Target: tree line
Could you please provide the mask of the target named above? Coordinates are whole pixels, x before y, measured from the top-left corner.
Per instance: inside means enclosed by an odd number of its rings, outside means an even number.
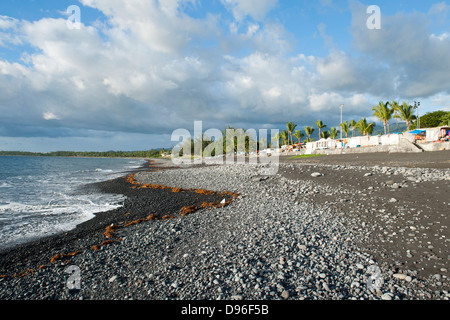
[[[442,111],[438,111],[426,114],[418,119],[416,115],[417,105],[411,105],[406,102],[400,104],[398,101],[386,102],[380,101],[379,104],[372,108],[373,115],[383,123],[384,134],[391,134],[390,123],[394,119],[400,132],[402,131],[399,121],[405,122],[407,131],[415,129],[419,123],[422,128],[426,128],[450,125],[450,112]],[[304,131],[296,130],[297,125],[292,122],[286,123],[286,129],[280,132],[278,141],[284,145],[295,144],[294,137],[297,143],[301,143],[301,139],[306,136],[306,142],[311,142],[315,140],[312,137],[317,128],[319,139],[328,139],[326,138],[336,139],[341,131],[348,139],[350,132],[353,137],[356,130],[363,135],[372,135],[376,125],[374,122],[368,122],[366,118],[363,118],[358,121],[353,120],[349,121],[345,121],[339,125],[340,129],[332,127],[329,131],[323,130],[327,127],[322,120],[318,120],[314,126],[305,126]]]
[[[259,141],[256,137],[251,135],[244,128],[235,128],[228,125],[221,133],[221,135],[215,139],[204,134],[193,139],[189,137],[178,144],[174,153],[180,156],[186,156],[190,151],[190,155],[199,155],[200,152],[204,156],[214,156],[222,154],[237,153],[248,153],[248,152],[261,150],[267,148],[267,139],[260,137]],[[196,146],[198,146],[199,150],[195,150]]]
[[[242,128],[234,128],[229,126],[222,131],[222,135],[215,140],[205,135],[193,139],[189,138],[177,146],[180,149],[175,152],[181,156],[186,155],[187,151],[192,155],[198,155],[200,151],[203,156],[214,156],[221,151],[226,154],[229,153],[235,153],[250,152],[256,150],[262,150],[268,147],[277,147],[281,145],[293,145],[297,143],[302,143],[302,139],[306,137],[305,143],[314,141],[313,134],[317,131],[320,139],[325,139],[329,138],[336,139],[342,130],[343,135],[346,138],[355,136],[355,130],[364,136],[368,135],[372,135],[376,126],[375,122],[368,122],[365,117],[357,121],[353,120],[341,123],[338,128],[333,127],[326,131],[327,125],[322,120],[318,120],[314,126],[306,126],[303,131],[297,129],[298,125],[291,121],[286,123],[286,129],[279,131],[272,141],[266,137],[254,137],[248,134],[246,130]],[[400,104],[398,101],[386,102],[381,102],[372,108],[373,115],[383,123],[383,129],[385,134],[391,133],[391,125],[392,119],[394,119],[400,132],[405,130],[405,125],[400,126],[400,122],[406,123],[406,130],[408,131],[416,128],[418,123],[416,113],[417,107],[404,102]],[[421,127],[436,127],[446,125],[450,125],[450,112],[440,111],[426,114],[420,118]],[[233,135],[229,137],[225,132],[232,129]],[[197,147],[202,150],[195,150],[195,146],[199,146]],[[240,146],[242,150],[237,149]]]

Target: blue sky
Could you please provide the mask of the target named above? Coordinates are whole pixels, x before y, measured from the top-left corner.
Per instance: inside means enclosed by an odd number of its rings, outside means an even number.
[[[330,127],[338,125],[340,120],[339,105],[344,103],[344,120],[372,118],[371,108],[381,100],[422,101],[422,113],[439,109],[450,110],[450,1],[399,1],[320,0],[314,1],[259,0],[152,0],[144,1],[94,0],[44,1],[34,0],[3,0],[0,6],[0,150],[54,151],[59,150],[137,150],[172,146],[171,133],[181,127],[193,131],[194,121],[203,121],[203,128],[223,128],[228,125],[257,129],[268,128],[284,128],[286,122],[293,121],[300,128],[313,125],[319,118]],[[367,7],[377,5],[381,11],[381,30],[367,29]],[[68,29],[66,9],[71,5],[77,5],[81,12],[81,29]]]

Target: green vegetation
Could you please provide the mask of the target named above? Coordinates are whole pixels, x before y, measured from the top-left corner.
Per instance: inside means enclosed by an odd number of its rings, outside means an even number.
[[[0,151],[0,156],[30,156],[53,157],[96,157],[119,158],[160,158],[162,153],[166,153],[170,152],[163,149],[159,150],[153,150],[155,149],[147,151],[133,151],[129,152],[119,151],[95,152],[83,152],[65,151],[61,151],[45,153],[39,153],[16,151]]]
[[[293,137],[295,137],[297,139],[298,143],[301,143],[301,139],[305,136],[304,135],[300,130],[296,130],[293,135]]]
[[[311,158],[325,156],[324,154],[311,154],[307,155],[299,155],[288,158],[290,159],[298,159]]]
[[[260,147],[264,149],[267,143],[263,136],[258,143],[244,128],[235,129],[235,128],[229,126],[224,130],[222,132],[222,136],[214,141],[206,135],[202,137],[197,137],[193,140],[189,138],[179,145],[177,147],[177,151],[180,157],[188,154],[189,149],[192,156],[197,156],[201,153],[204,156],[215,156],[216,154],[227,153],[225,154],[234,153],[238,153],[255,151],[259,150]],[[286,130],[285,131],[283,137],[287,140],[289,136]],[[195,150],[196,144],[199,149],[201,146],[201,150]]]
[[[357,122],[355,120],[351,120],[348,125],[349,125],[350,128],[352,132],[352,137],[354,137],[354,132],[356,128]]]
[[[366,118],[362,118],[356,125],[356,129],[360,131],[364,136],[367,135],[371,135],[374,129],[375,125],[376,124],[372,122],[370,123],[367,122]]]
[[[441,122],[440,126],[450,126],[450,112],[446,112],[448,113],[441,118]]]
[[[289,143],[292,144],[294,144],[293,137],[293,135],[295,128],[298,126],[292,122],[288,122],[287,125],[287,130],[289,139]]]
[[[450,112],[442,111],[436,111],[434,112],[428,113],[421,117],[420,118],[420,126],[423,128],[432,128],[442,126],[450,125]],[[416,120],[415,126],[417,126],[417,122]]]
[[[365,117],[358,121],[352,120],[343,122],[337,127],[333,127],[328,131],[323,130],[328,126],[319,119],[314,126],[305,126],[303,131],[297,129],[298,125],[291,121],[286,123],[286,129],[280,131],[273,141],[269,142],[269,148],[272,144],[285,145],[295,143],[294,137],[300,144],[302,138],[306,137],[306,142],[311,142],[315,140],[311,137],[317,128],[319,139],[325,139],[329,138],[336,139],[341,131],[345,138],[354,137],[356,129],[362,136],[389,134],[393,131],[400,132],[409,131],[415,129],[417,122],[417,118],[415,114],[417,110],[417,106],[410,105],[406,102],[392,101],[380,101],[377,105],[372,107],[373,116],[379,119],[383,124],[383,128],[378,128],[375,122],[369,122]],[[440,111],[428,113],[420,118],[420,124],[422,128],[437,127],[439,126],[450,125],[450,112]],[[246,151],[248,151],[248,146],[250,142],[257,143],[259,151],[261,143],[256,142],[251,139],[246,138]],[[395,124],[391,124],[391,119],[395,119]],[[245,129],[237,129],[243,132]],[[225,151],[225,141],[223,146]]]
[[[327,131],[324,131],[320,132],[320,138],[322,139],[326,139],[330,138],[330,133]]]
[[[395,110],[393,108],[389,108],[390,103],[389,102],[383,103],[385,102],[380,101],[378,105],[372,108],[372,111],[374,111],[374,116],[381,120],[383,123],[384,128],[384,132],[385,134],[390,133],[389,126],[389,122],[392,118],[392,116]]]
[[[307,142],[311,142],[312,141],[311,136],[315,130],[313,127],[308,126],[306,127],[305,128],[305,132],[308,137]]]
[[[327,127],[321,120],[318,120],[316,123],[316,125],[319,131],[318,130],[319,134],[319,137],[321,137],[322,128],[323,130],[326,126]]]
[[[409,105],[405,102],[402,103],[404,104],[398,106],[396,110],[399,113],[394,116],[397,118],[402,120],[406,122],[407,129],[409,132],[411,125],[412,121],[416,119],[416,117],[414,113],[417,107],[415,106]]]
[[[331,139],[336,139],[336,138],[340,133],[340,131],[333,127],[333,128],[330,129],[329,135]]]
[[[348,134],[351,129],[351,124],[346,121],[344,121],[344,122],[340,124],[340,127],[342,131],[345,135],[346,138],[348,138]]]

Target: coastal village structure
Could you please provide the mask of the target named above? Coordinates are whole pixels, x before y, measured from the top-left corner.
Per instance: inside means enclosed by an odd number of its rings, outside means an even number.
[[[319,153],[332,154],[371,152],[420,152],[429,151],[450,150],[450,126],[422,129],[400,133],[395,133],[377,136],[360,136],[336,140],[332,139],[323,139],[316,141],[307,143],[304,149],[299,153],[306,154],[315,154]],[[280,151],[284,151],[282,147]]]

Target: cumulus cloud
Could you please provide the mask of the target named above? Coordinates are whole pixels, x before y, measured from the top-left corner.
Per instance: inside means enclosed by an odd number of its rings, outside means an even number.
[[[182,48],[187,47],[187,40],[182,35],[192,35],[199,31],[207,30],[206,26],[195,28],[193,19],[176,16],[171,6],[165,1],[164,6],[156,7],[149,2],[134,2],[135,6],[120,1],[114,4],[109,1],[86,1],[85,5],[91,5],[111,16],[110,22],[114,27],[101,30],[91,26],[84,26],[79,30],[71,30],[67,28],[65,19],[43,19],[31,23],[26,21],[21,22],[16,34],[22,39],[38,50],[29,57],[31,67],[26,67],[20,64],[0,61],[0,76],[4,94],[0,99],[8,102],[0,105],[1,110],[12,118],[28,123],[56,118],[48,115],[58,115],[61,126],[73,126],[105,130],[109,129],[142,132],[167,128],[166,124],[172,119],[180,118],[194,108],[193,101],[188,99],[202,86],[194,86],[195,81],[205,81],[202,77],[208,78],[208,63],[204,63],[195,57],[183,56]],[[143,28],[149,32],[141,32],[142,25],[133,26],[131,19],[146,21],[153,25],[152,19],[145,19],[145,9],[149,9],[151,16],[158,16],[157,11],[166,18],[166,23],[157,26],[158,31],[148,25]],[[196,30],[185,30],[181,33],[185,20]],[[209,22],[199,21],[198,26]],[[161,121],[151,121],[158,116]],[[178,96],[179,101],[174,101],[174,96]],[[172,20],[182,19],[184,23]]]
[[[415,97],[428,97],[441,92],[449,92],[450,84],[450,78],[447,71],[450,67],[450,39],[445,34],[433,35],[430,30],[431,18],[425,13],[416,12],[410,13],[400,13],[390,16],[382,13],[382,26],[380,30],[370,30],[365,27],[367,18],[365,14],[366,6],[356,1],[351,1],[352,18],[352,32],[355,49],[371,58],[376,63],[387,65],[397,73],[395,86],[401,96],[408,98]],[[373,73],[378,72],[375,67]]]
[[[9,17],[0,15],[0,47],[4,46],[3,47],[11,45],[18,45],[22,44],[21,38],[17,36],[13,33],[17,30],[18,23],[19,25],[19,20]]]
[[[319,24],[319,30],[329,43],[329,53],[320,57],[293,51],[293,36],[280,24],[263,20],[278,2],[274,0],[255,1],[221,0],[234,17],[231,27],[218,15],[207,15],[202,18],[193,18],[184,11],[186,5],[198,3],[193,0],[147,1],[81,0],[82,5],[98,9],[107,19],[73,30],[67,28],[65,18],[55,19],[45,18],[32,22],[0,16],[0,46],[28,45],[34,49],[23,55],[23,62],[14,62],[0,59],[0,110],[2,114],[0,136],[31,136],[62,137],[109,132],[124,132],[136,135],[149,134],[169,134],[176,128],[192,128],[194,120],[203,120],[206,127],[222,128],[228,124],[255,128],[282,125],[291,120],[302,126],[311,125],[325,114],[336,125],[339,120],[339,105],[344,103],[346,112],[354,117],[366,115],[371,103],[380,99],[408,98],[419,95],[430,96],[440,93],[438,101],[448,99],[450,84],[448,76],[450,41],[447,33],[433,34],[427,27],[430,15],[441,14],[446,7],[435,7],[432,13],[418,13],[383,16],[383,29],[374,31],[366,28],[366,7],[358,2],[351,2],[353,51],[341,51],[326,33],[326,23]],[[253,19],[243,23],[247,16]],[[333,3],[325,0],[324,5]]]
[[[154,51],[166,53],[176,53],[189,43],[194,36],[204,34],[208,29],[202,21],[195,20],[182,12],[182,4],[191,1],[185,0],[175,0],[159,1],[155,0],[147,1],[96,0],[80,0],[83,5],[92,7],[104,13],[109,19],[109,23],[114,27],[114,31],[121,31],[126,33],[126,36],[146,46]]]

